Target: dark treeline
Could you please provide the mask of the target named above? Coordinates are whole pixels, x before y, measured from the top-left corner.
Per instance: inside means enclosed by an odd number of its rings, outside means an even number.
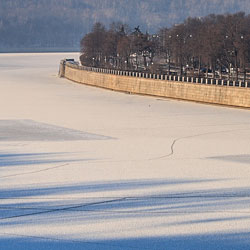
[[[150,35],[141,31],[139,27],[131,31],[128,26],[118,23],[112,24],[110,28],[106,29],[104,25],[100,23],[96,23],[93,27],[92,32],[88,33],[81,41],[81,62],[85,65],[97,67],[115,68],[119,69],[166,73],[172,74],[206,76],[237,79],[246,77],[246,73],[250,67],[250,16],[240,12],[235,14],[217,15],[211,15],[201,18],[188,18],[182,23],[169,28],[162,28],[156,35]]]

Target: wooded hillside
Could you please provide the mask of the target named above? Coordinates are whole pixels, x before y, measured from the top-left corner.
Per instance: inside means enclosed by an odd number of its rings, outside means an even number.
[[[82,36],[91,30],[92,25],[96,22],[100,21],[108,26],[112,21],[120,21],[129,25],[133,28],[138,25],[143,31],[156,32],[160,28],[183,22],[188,16],[204,16],[211,13],[222,13],[244,11],[248,14],[250,7],[250,0],[211,0],[213,1],[202,0],[106,0],[11,0],[0,1],[0,49],[7,48],[38,48],[43,47],[54,48],[58,47],[79,48],[79,43]]]

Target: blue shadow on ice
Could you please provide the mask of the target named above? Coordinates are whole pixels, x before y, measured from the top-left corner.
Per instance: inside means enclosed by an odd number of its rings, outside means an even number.
[[[191,227],[200,224],[203,229],[212,223],[229,223],[233,225],[250,219],[250,213],[236,213],[242,209],[250,207],[250,188],[193,190],[188,188],[183,192],[178,191],[182,184],[207,182],[211,184],[219,180],[196,180],[148,179],[146,180],[131,180],[119,182],[99,182],[81,183],[69,186],[49,186],[45,188],[29,188],[23,189],[7,188],[0,191],[0,197],[2,201],[7,200],[6,205],[1,205],[0,227],[27,227],[42,224],[47,226],[56,224],[60,227],[60,223],[74,225],[74,222],[86,225],[101,221],[110,225],[110,221],[121,222],[130,218],[148,218],[152,219],[162,217],[166,218],[153,227],[165,228],[167,236],[172,225]],[[178,234],[172,237],[123,238],[108,240],[87,240],[84,234],[81,240],[71,240],[71,235],[66,235],[69,239],[52,236],[52,238],[4,234],[4,230],[1,230],[0,239],[0,249],[8,250],[21,249],[29,250],[34,249],[40,250],[44,249],[57,250],[72,249],[97,250],[101,249],[114,250],[124,249],[177,250],[250,250],[250,232],[242,232],[238,230],[228,233],[201,234],[184,236]],[[217,212],[224,216],[218,217],[192,218],[193,214]],[[130,196],[116,197],[108,197],[109,193],[117,190],[127,191]],[[163,191],[157,195],[147,195],[147,190],[161,186]],[[87,192],[105,192],[106,197],[100,197],[96,196],[84,198]],[[145,194],[139,196],[133,195],[137,189],[143,189]],[[69,194],[83,194],[76,199],[71,199]],[[177,216],[181,219],[176,222],[170,218]],[[69,195],[64,199],[60,196],[57,200],[57,195]],[[188,219],[181,216],[182,214],[189,215]],[[145,224],[145,230],[152,225]],[[16,198],[20,198],[21,202],[17,202]],[[232,211],[231,215],[225,211]],[[47,199],[50,194],[51,199]]]
[[[65,160],[53,159],[55,156],[59,156],[63,154],[63,153],[29,153],[25,154],[0,154],[0,167],[16,166],[23,165],[33,165],[52,163],[65,162]]]
[[[90,160],[94,160],[92,159],[70,159],[64,158],[69,155],[71,155],[68,153],[61,152],[59,153],[27,153],[21,154],[1,153],[0,156],[0,167],[22,166],[47,164],[60,163],[65,163]]]
[[[176,180],[164,179],[159,179],[153,180],[145,179],[143,180],[135,180],[123,181],[115,182],[117,181],[103,182],[94,182],[80,183],[73,185],[65,185],[61,186],[59,185],[46,187],[32,188],[20,189],[22,188],[4,189],[0,190],[0,198],[8,196],[15,197],[23,197],[43,195],[56,195],[79,192],[86,193],[103,192],[123,190],[133,190],[151,188],[162,186],[178,185],[185,184],[213,182],[218,180],[192,180],[180,179]],[[44,163],[53,163],[53,161],[44,161]]]
[[[238,233],[234,234],[226,233],[223,234],[219,233],[218,234],[198,235],[167,237],[159,237],[137,238],[120,239],[96,241],[69,241],[61,239],[54,240],[43,238],[16,237],[12,238],[0,237],[0,249],[9,250],[50,250],[128,250],[132,249],[149,250],[221,250],[249,250],[250,242],[250,233]]]

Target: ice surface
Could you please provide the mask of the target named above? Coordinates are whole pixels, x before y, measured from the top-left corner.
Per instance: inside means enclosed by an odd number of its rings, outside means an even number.
[[[103,136],[89,133],[85,133],[81,131],[69,129],[61,127],[48,124],[40,123],[30,120],[0,120],[0,141],[63,141],[86,140],[91,140],[110,139],[107,137]]]
[[[124,94],[77,84],[57,77],[59,63],[62,58],[77,58],[79,54],[41,54],[0,54],[0,249],[53,249],[102,249],[115,250],[119,249],[182,250],[190,249],[227,250],[250,249],[250,110],[237,109],[157,98]]]

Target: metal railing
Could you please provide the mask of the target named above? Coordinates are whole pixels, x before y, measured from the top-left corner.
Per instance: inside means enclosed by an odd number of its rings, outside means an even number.
[[[133,77],[144,78],[148,79],[163,80],[181,82],[200,84],[213,85],[224,86],[239,87],[246,88],[250,88],[250,82],[245,81],[234,81],[230,80],[216,79],[200,77],[175,76],[174,75],[160,74],[144,73],[133,71],[128,71],[109,69],[92,67],[82,66],[79,65],[74,62],[65,62],[65,64],[69,67],[81,70],[89,71],[99,73],[109,74],[116,75]]]

